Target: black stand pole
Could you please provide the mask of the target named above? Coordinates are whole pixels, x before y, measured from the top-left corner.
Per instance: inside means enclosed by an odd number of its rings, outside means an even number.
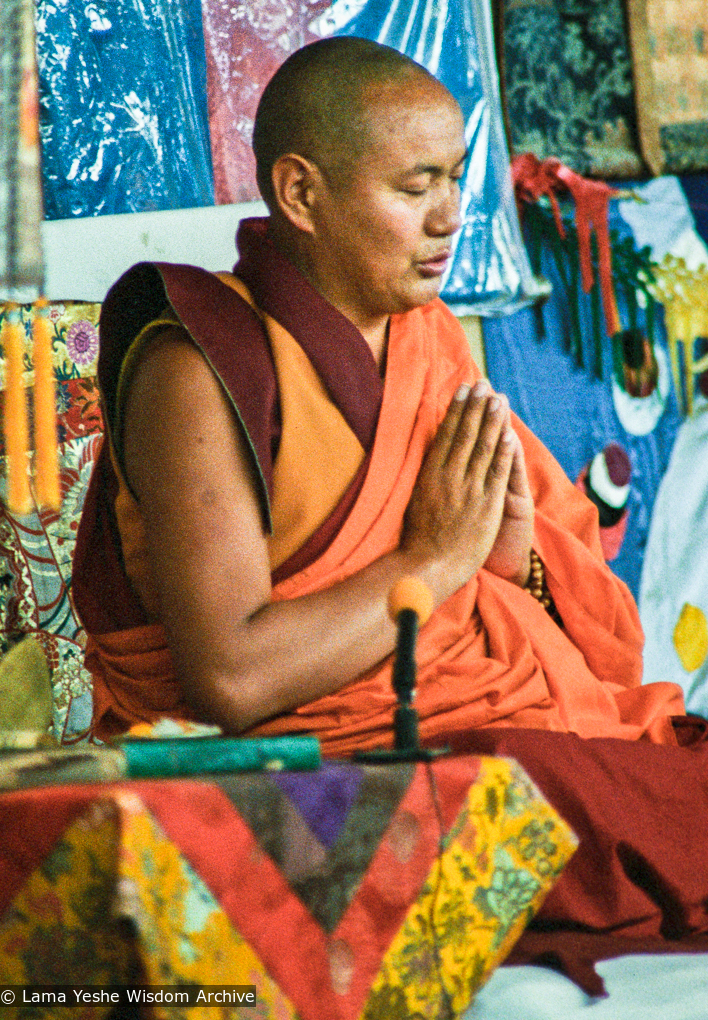
[[[396,617],[398,635],[392,682],[397,698],[397,705],[394,715],[394,746],[392,750],[383,749],[355,752],[354,760],[372,764],[420,761],[428,761],[450,752],[448,748],[431,749],[420,747],[418,731],[418,714],[413,704],[415,696],[416,672],[415,650],[418,632],[418,615],[413,609],[403,608]]]

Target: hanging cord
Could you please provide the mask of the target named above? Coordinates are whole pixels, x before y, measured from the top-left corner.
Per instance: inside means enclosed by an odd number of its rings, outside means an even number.
[[[596,276],[598,277],[607,334],[611,337],[619,330],[620,326],[612,275],[612,254],[608,224],[609,200],[620,193],[602,181],[584,178],[553,157],[540,161],[533,153],[523,153],[512,160],[512,177],[521,216],[526,205],[537,203],[541,197],[547,198],[550,203],[558,235],[565,242],[566,230],[561,216],[557,192],[569,192],[574,202],[578,254],[582,287],[585,293],[591,293]],[[594,236],[597,248],[594,260],[591,241]]]

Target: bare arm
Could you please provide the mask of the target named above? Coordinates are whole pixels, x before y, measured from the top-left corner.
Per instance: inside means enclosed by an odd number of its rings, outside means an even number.
[[[150,346],[132,382],[125,414],[125,457],[127,474],[140,501],[147,532],[149,555],[158,590],[162,617],[185,697],[201,715],[234,732],[336,690],[393,651],[396,634],[385,609],[388,590],[401,577],[414,573],[429,585],[437,605],[473,576],[488,556],[500,527],[514,448],[503,408],[493,413],[485,398],[474,394],[454,401],[424,464],[407,514],[401,546],[353,576],[321,593],[272,604],[268,554],[251,469],[239,427],[221,387],[199,353],[175,332]]]

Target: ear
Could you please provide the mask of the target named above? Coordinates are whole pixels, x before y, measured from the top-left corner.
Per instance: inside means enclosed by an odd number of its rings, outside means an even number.
[[[323,178],[317,166],[298,154],[290,153],[277,158],[272,170],[272,181],[274,196],[280,211],[293,225],[305,232],[310,233],[314,230],[313,212],[319,187],[323,184]]]

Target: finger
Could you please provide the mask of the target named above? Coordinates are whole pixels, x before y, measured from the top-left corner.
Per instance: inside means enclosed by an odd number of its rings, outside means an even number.
[[[428,469],[439,469],[445,462],[457,431],[459,422],[464,412],[471,388],[470,384],[462,383],[456,391],[451,400],[444,418],[440,424],[426,457],[426,465]]]
[[[505,422],[507,415],[507,406],[504,398],[493,393],[486,399],[481,420],[478,425],[476,438],[470,447],[466,465],[466,476],[470,482],[484,482],[495,455],[502,434],[506,429]]]
[[[515,445],[516,437],[514,431],[505,426],[500,434],[486,474],[485,487],[492,497],[499,495],[504,499],[506,494],[515,454]]]
[[[461,479],[465,476],[473,450],[478,440],[481,426],[485,418],[486,411],[489,401],[494,399],[493,392],[486,380],[480,380],[472,389],[468,396],[462,413],[458,421],[455,433],[451,440],[445,464],[446,469]]]
[[[512,463],[509,478],[508,487],[511,494],[524,498],[531,498],[531,491],[525,461],[524,449],[518,434],[512,430],[514,438],[514,450]]]

